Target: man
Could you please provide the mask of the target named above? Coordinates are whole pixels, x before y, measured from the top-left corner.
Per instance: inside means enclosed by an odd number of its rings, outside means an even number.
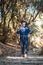
[[[20,41],[22,52],[23,57],[27,57],[27,53],[28,41],[28,34],[32,33],[31,32],[30,28],[26,25],[26,21],[23,20],[22,23],[21,27],[17,30],[17,34],[20,34]]]

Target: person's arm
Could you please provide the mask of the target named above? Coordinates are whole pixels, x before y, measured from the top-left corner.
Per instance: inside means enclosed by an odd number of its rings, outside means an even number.
[[[28,33],[31,34],[34,32],[28,27]]]
[[[20,32],[20,27],[17,31],[17,34],[20,34],[21,30]]]
[[[29,27],[28,27],[27,31],[28,33],[29,35],[31,31]]]
[[[32,34],[32,30],[30,30],[30,34]]]

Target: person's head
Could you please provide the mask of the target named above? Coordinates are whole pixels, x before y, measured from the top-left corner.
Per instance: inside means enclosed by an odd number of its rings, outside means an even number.
[[[33,2],[30,2],[29,5],[30,6],[32,7],[33,6]]]
[[[21,24],[23,25],[21,26],[26,26],[26,21],[22,20]]]

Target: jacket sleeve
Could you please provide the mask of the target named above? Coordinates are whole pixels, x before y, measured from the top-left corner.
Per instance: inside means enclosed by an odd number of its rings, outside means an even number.
[[[27,29],[28,34],[31,34],[31,30],[28,26],[28,31]]]
[[[17,34],[21,34],[19,33],[21,32],[19,28],[17,31]]]

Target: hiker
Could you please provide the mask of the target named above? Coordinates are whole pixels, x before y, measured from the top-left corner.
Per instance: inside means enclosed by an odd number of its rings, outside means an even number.
[[[28,34],[32,33],[31,32],[30,28],[26,25],[26,21],[22,20],[21,26],[20,27],[17,31],[17,34],[20,34],[20,42],[21,46],[22,54],[23,57],[27,57],[27,53],[28,43]]]

